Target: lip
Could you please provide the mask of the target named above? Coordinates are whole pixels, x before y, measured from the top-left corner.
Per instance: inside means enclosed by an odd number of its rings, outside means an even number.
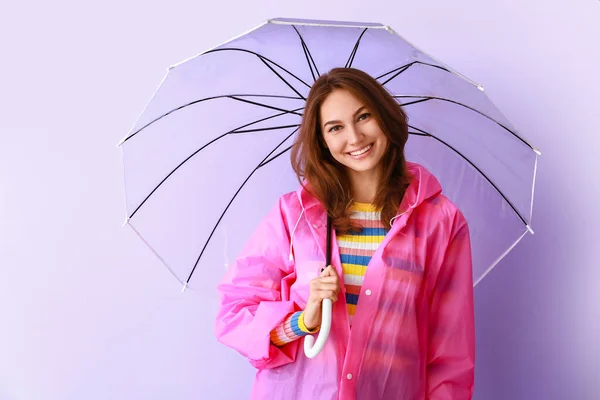
[[[348,152],[347,154],[354,159],[360,159],[365,157],[369,155],[373,149],[374,145],[374,143],[371,143],[359,149],[352,151],[359,151],[369,146],[371,146],[371,148],[365,152],[359,155],[354,155],[350,154],[353,152]]]

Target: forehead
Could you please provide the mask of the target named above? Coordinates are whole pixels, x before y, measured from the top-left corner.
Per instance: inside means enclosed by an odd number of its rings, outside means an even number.
[[[324,100],[320,108],[321,120],[324,123],[330,120],[352,118],[354,113],[361,107],[364,105],[360,100],[348,91],[343,89],[336,89]]]

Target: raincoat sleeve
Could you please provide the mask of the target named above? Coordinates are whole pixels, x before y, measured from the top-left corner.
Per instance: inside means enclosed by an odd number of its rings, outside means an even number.
[[[295,280],[295,271],[289,260],[289,234],[282,199],[278,203],[261,222],[247,243],[243,251],[230,268],[218,286],[220,300],[215,326],[215,333],[218,341],[234,349],[247,358],[254,367],[259,369],[274,368],[294,361],[300,341],[294,341],[279,347],[271,343],[270,332],[276,328],[292,313],[301,311],[297,304],[289,300],[289,288]]]
[[[443,399],[461,400],[472,398],[474,385],[474,367],[475,345],[472,265],[469,231],[466,221],[459,211],[454,218],[452,233],[436,281],[430,305],[430,317],[428,346],[427,383],[427,400]]]

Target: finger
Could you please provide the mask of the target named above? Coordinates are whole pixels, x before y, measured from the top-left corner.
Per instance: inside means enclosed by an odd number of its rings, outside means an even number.
[[[319,292],[319,297],[322,299],[326,299],[328,298],[335,302],[336,300],[337,302],[337,296],[335,291],[331,290],[324,290]]]
[[[315,279],[319,282],[326,283],[331,283],[338,284],[339,282],[339,278],[336,276],[328,276],[324,277],[317,278]]]
[[[313,278],[310,282],[311,286],[312,285],[323,283],[328,283],[339,284],[339,278],[335,276],[326,276],[324,277],[319,277]]]
[[[338,285],[333,284],[329,283],[323,283],[325,284],[320,284],[317,286],[316,286],[314,290],[319,291],[332,291],[337,292],[338,290]]]
[[[335,268],[331,265],[321,269],[321,272],[320,276],[322,277],[329,276],[337,276],[337,272]]]
[[[323,281],[320,279],[326,279],[324,278],[316,278],[315,280],[311,281],[310,286],[310,293],[317,292],[323,290],[332,290],[336,292],[337,293],[341,292],[341,286],[339,282],[340,281],[330,282]]]
[[[338,277],[338,274],[336,268],[334,266],[330,265],[326,270],[328,272],[328,276],[331,276]]]
[[[321,268],[321,272],[327,271],[331,269],[335,269],[334,268],[332,265],[328,265],[326,266],[325,266]]]

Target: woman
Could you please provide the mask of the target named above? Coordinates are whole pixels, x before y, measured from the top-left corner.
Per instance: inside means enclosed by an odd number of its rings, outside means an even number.
[[[404,161],[404,147],[408,137],[407,117],[401,107],[375,79],[356,69],[338,68],[320,77],[310,89],[298,137],[292,151],[292,164],[302,184],[297,191],[283,196],[262,222],[218,288],[221,298],[215,333],[219,340],[244,355],[257,370],[251,399],[291,400],[352,399],[470,399],[473,391],[474,347],[474,322],[471,253],[468,226],[461,212],[442,194],[439,182],[422,166]],[[329,297],[334,302],[330,335],[322,352],[313,360],[304,355],[301,336],[319,331],[321,300]],[[327,215],[332,219],[332,264],[324,269]]]

